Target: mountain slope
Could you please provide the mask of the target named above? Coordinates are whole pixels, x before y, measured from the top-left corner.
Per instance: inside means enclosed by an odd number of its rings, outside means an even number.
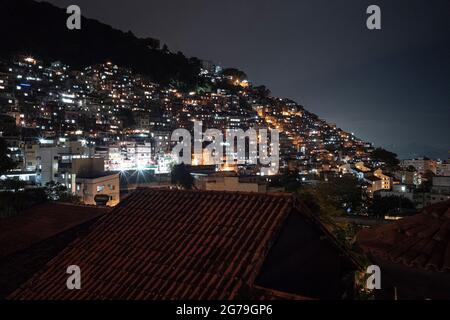
[[[198,80],[198,75],[200,64],[199,60],[195,58],[188,59],[181,53],[171,53],[166,50],[158,49],[158,41],[154,39],[141,39],[134,36],[131,32],[125,33],[92,19],[82,18],[82,30],[68,30],[66,26],[68,15],[64,10],[47,3],[40,3],[30,0],[2,0],[0,15],[0,38],[2,42],[0,46],[0,57],[8,58],[17,53],[32,54],[49,61],[60,60],[76,68],[80,68],[90,65],[110,60],[122,66],[128,67],[137,72],[151,76],[155,81],[164,84],[175,82],[190,86],[195,85]]]

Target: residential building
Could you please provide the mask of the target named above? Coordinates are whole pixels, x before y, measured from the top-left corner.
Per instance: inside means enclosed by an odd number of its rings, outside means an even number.
[[[381,167],[373,172],[374,176],[377,177],[382,180],[382,189],[385,190],[389,190],[392,188],[393,182],[393,178],[387,175],[383,174]]]
[[[399,170],[394,173],[394,177],[399,180],[401,184],[417,186],[421,184],[421,178],[418,172],[417,171],[409,170]]]
[[[438,176],[450,176],[450,160],[448,160],[439,162],[438,161],[436,173]]]
[[[354,164],[355,168],[359,170],[360,171],[364,172],[364,173],[372,171],[371,170],[371,169],[365,166],[364,162],[360,161],[361,162],[358,162]]]
[[[403,168],[407,168],[411,166],[415,168],[419,174],[423,175],[428,171],[432,171],[435,175],[437,171],[437,162],[434,160],[430,159],[426,157],[421,157],[423,158],[411,159],[403,160],[401,161],[401,165]]]
[[[201,188],[208,191],[220,191],[243,192],[260,192],[264,193],[267,192],[267,182],[258,181],[258,177],[252,177],[247,179],[238,176],[232,172],[224,172],[220,173],[209,175],[201,180],[204,180],[200,182]]]
[[[435,176],[434,178],[433,176],[432,187],[432,193],[450,196],[450,176]]]
[[[108,154],[106,160],[106,169],[111,170],[120,171],[141,169],[140,170],[149,168],[153,163],[152,159],[151,144],[150,142],[145,142],[126,141],[115,144],[108,145]],[[97,149],[97,152],[100,151],[104,153],[102,149]]]
[[[115,173],[103,172],[104,173],[81,174],[76,177],[76,189],[75,194],[79,196],[82,200],[84,204],[95,205],[97,204],[96,200],[96,196],[105,196],[109,197],[107,204],[109,206],[113,206],[117,205],[120,201],[120,185],[119,174]]]
[[[157,155],[170,153],[171,149],[171,132],[167,131],[156,131],[151,134],[153,138],[154,150],[154,154]]]
[[[418,208],[421,208],[450,200],[450,177],[435,176],[433,179],[432,186],[430,192],[414,192],[414,200]]]
[[[38,143],[27,142],[24,146],[24,169],[27,171],[36,171],[38,167],[39,156],[38,151],[39,153],[39,145]]]
[[[397,185],[393,185],[392,190],[382,190],[378,192],[381,197],[385,197],[394,196],[406,198],[410,200],[414,203],[416,202],[416,198],[414,193],[414,189],[411,186],[403,184],[395,184]]]
[[[369,197],[373,197],[375,193],[376,192],[382,190],[383,190],[383,180],[375,176],[369,175],[371,176],[368,176],[364,177],[364,181],[366,182],[367,186],[367,194]]]

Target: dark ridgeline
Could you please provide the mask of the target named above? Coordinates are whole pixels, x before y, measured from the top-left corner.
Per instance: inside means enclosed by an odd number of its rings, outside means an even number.
[[[30,0],[2,0],[0,15],[0,38],[2,42],[0,46],[0,58],[7,59],[16,54],[31,54],[48,61],[62,61],[77,69],[110,60],[119,65],[131,68],[136,72],[150,76],[154,81],[163,84],[175,83],[180,86],[192,87],[197,84],[200,67],[200,61],[196,58],[186,58],[181,52],[172,53],[164,46],[160,47],[159,40],[149,38],[139,39],[130,31],[126,33],[92,19],[82,18],[82,30],[69,30],[66,26],[66,21],[69,16],[64,10],[47,3],[40,3]]]

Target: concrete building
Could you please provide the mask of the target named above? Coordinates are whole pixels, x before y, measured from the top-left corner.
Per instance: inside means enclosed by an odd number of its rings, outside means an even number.
[[[38,166],[38,159],[39,155],[38,154],[39,148],[39,144],[29,142],[24,145],[24,151],[23,149],[24,157],[24,169],[27,171],[36,171],[36,170]]]
[[[382,189],[385,190],[389,190],[392,188],[393,182],[393,178],[387,175],[383,174],[383,173],[382,169],[378,169],[374,171],[374,176],[382,180]]]
[[[403,168],[407,168],[411,166],[415,168],[419,174],[423,175],[424,174],[428,171],[430,171],[436,174],[437,168],[437,162],[434,160],[424,157],[423,158],[411,159],[403,160],[401,161],[401,165]]]
[[[105,173],[87,174],[82,174],[76,178],[76,187],[75,194],[79,196],[82,200],[84,204],[96,205],[96,196],[103,196],[105,195],[109,197],[109,201],[107,203],[108,206],[113,206],[117,205],[120,201],[120,182],[118,173],[114,173],[104,172]]]
[[[258,192],[263,193],[267,192],[267,184],[263,182],[258,181],[257,178],[253,177],[250,178],[240,177],[233,173],[222,172],[224,173],[218,173],[206,176],[207,177],[201,177],[198,185],[200,189],[208,191],[221,191],[244,192]]]
[[[153,139],[154,149],[154,154],[157,155],[163,154],[170,153],[171,149],[171,132],[167,131],[155,131],[151,133],[151,135]]]
[[[58,177],[59,159],[59,148],[51,146],[52,147],[39,147],[38,154],[40,155],[36,158],[38,159],[37,172],[38,170],[37,179],[38,183],[45,186],[48,183],[52,181],[56,181]]]
[[[417,186],[421,184],[421,180],[420,176],[417,171],[400,170],[395,172],[394,177],[399,180],[401,184],[409,185],[413,185]]]
[[[145,142],[139,143],[137,142],[130,141],[126,142],[122,142],[118,144],[112,145],[108,147],[106,166],[108,170],[122,171],[127,170],[146,169],[152,165],[152,161],[151,142]]]
[[[433,178],[433,183],[430,192],[418,192],[414,193],[414,202],[418,208],[422,208],[427,206],[432,205],[449,200],[450,200],[450,177],[443,177],[437,176]]]
[[[95,173],[104,172],[104,159],[102,158],[82,158],[78,159],[74,159],[72,162],[71,169],[71,173],[78,175],[88,174],[91,173]]]
[[[375,176],[366,176],[364,179],[364,180],[367,184],[367,195],[371,198],[374,196],[375,192],[382,190],[383,190],[383,186],[382,179],[379,178]]]
[[[142,169],[146,168],[152,164],[152,160],[151,155],[152,155],[151,150],[151,145],[148,141],[144,143],[140,143],[136,144],[135,149],[135,157],[137,168],[138,169]]]
[[[37,149],[37,164],[36,168],[37,172],[37,182],[44,185],[52,181],[65,184],[68,183],[66,175],[68,174],[72,174],[71,169],[73,161],[77,159],[89,158],[89,150],[83,146],[81,142],[77,141],[66,142],[55,144],[51,143],[47,144],[40,143],[36,150],[32,147],[29,151],[30,158],[31,160]],[[73,186],[68,186],[69,190],[73,188]],[[34,166],[30,166],[31,169]]]
[[[450,195],[450,176],[437,176],[433,178],[432,193],[446,195]]]
[[[414,190],[408,186],[403,184],[396,184],[398,185],[393,185],[392,190],[382,190],[378,193],[381,197],[385,197],[394,196],[406,198],[410,200],[414,203],[416,199],[415,198]]]
[[[439,162],[438,161],[437,168],[436,174],[439,176],[450,176],[450,160],[445,161]]]
[[[361,162],[358,162],[354,164],[355,168],[359,170],[359,171],[366,172],[370,172],[371,170],[371,169],[365,166],[364,162],[360,161]]]

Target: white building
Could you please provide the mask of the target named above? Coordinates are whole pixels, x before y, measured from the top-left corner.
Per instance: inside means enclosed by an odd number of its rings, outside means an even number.
[[[167,131],[156,131],[151,133],[152,139],[153,137],[154,149],[154,153],[155,155],[164,154],[170,153],[171,149],[170,150],[171,142],[171,132]]]
[[[437,167],[436,174],[439,176],[450,176],[450,160],[448,160],[446,161],[438,162]]]
[[[433,177],[433,179],[432,192],[438,194],[446,195],[450,196],[450,176],[435,176],[437,177]]]
[[[400,165],[404,168],[409,168],[407,167],[411,166],[415,168],[419,174],[423,175],[424,174],[428,171],[430,171],[436,174],[437,168],[437,162],[434,160],[423,157],[424,158],[412,159],[402,160]]]
[[[39,144],[36,150],[32,149],[28,153],[33,156],[37,154],[36,160],[37,182],[44,185],[51,181],[63,183],[64,184],[69,183],[65,174],[71,174],[71,166],[74,159],[81,159],[89,157],[89,149],[84,147],[82,142],[78,141],[73,141],[69,142],[65,142],[56,144]],[[32,161],[30,159],[26,159],[27,164]],[[67,185],[70,190],[72,186]],[[26,154],[27,147],[25,147],[25,152]]]
[[[149,169],[153,165],[151,147],[151,143],[149,142],[140,143],[134,142],[122,142],[115,145],[108,146],[108,153],[105,165],[107,169],[113,171],[137,170]]]

